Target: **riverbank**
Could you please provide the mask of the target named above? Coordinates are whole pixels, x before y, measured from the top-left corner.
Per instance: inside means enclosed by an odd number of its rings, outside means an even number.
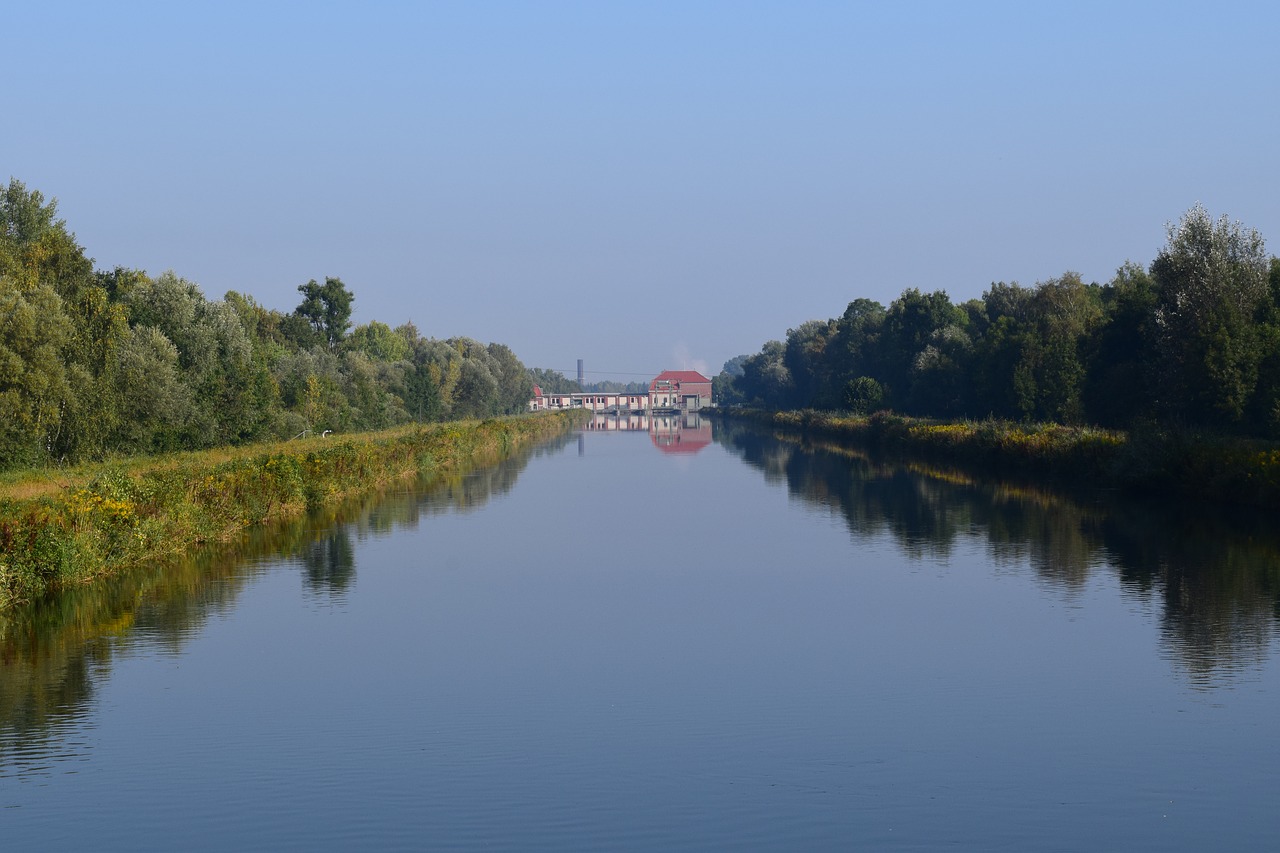
[[[404,427],[389,431],[123,461],[58,473],[56,478],[37,473],[0,484],[0,610],[69,586],[91,582],[142,562],[184,551],[203,543],[231,540],[266,522],[299,516],[320,506],[405,478],[437,475],[497,460],[517,447],[564,432],[581,416],[577,413],[551,413],[486,420]]]
[[[1154,425],[1131,432],[1054,424],[1028,424],[994,420],[941,422],[882,412],[863,417],[812,411],[773,412],[741,409],[707,409],[709,416],[844,442],[876,451],[983,469],[1003,476],[1043,478],[1057,485],[1110,489],[1256,507],[1280,507],[1280,444],[1171,429]]]

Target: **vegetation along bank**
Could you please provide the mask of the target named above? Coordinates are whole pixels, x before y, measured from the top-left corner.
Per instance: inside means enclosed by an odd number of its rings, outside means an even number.
[[[1150,424],[1129,432],[1085,426],[1005,421],[993,419],[944,422],[880,412],[867,416],[809,410],[778,412],[755,409],[717,409],[708,414],[817,438],[825,438],[878,451],[973,467],[1002,476],[1029,476],[1068,486],[1115,489],[1136,494],[1155,494],[1222,503],[1270,507],[1280,505],[1280,447],[1275,442]]]
[[[758,353],[732,358],[714,381],[716,402],[781,411],[811,409],[869,414],[881,410],[940,420],[988,419],[1101,426],[1136,434],[1154,424],[1280,441],[1280,260],[1268,254],[1260,233],[1226,217],[1215,220],[1198,204],[1167,228],[1167,242],[1148,266],[1125,262],[1108,282],[1086,282],[1074,271],[1027,287],[1014,282],[995,282],[979,297],[955,304],[945,290],[908,289],[887,306],[866,298],[853,299],[839,318],[809,321],[787,330],[786,339],[765,342]]]
[[[66,587],[106,577],[132,565],[214,541],[226,541],[263,522],[297,516],[326,503],[400,479],[444,474],[464,467],[492,462],[521,445],[549,438],[569,428],[583,412],[543,414],[406,427],[339,438],[317,438],[227,450],[179,454],[86,469],[74,482],[54,483],[33,477],[0,485],[0,610]]]

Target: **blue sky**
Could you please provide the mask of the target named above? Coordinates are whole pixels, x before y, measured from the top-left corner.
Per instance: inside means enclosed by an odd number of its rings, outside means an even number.
[[[812,2],[64,3],[48,0],[6,8],[0,171],[50,195],[97,265],[176,271],[215,298],[234,288],[282,311],[296,306],[303,281],[339,275],[356,294],[356,321],[413,322],[427,335],[506,342],[527,365],[571,370],[582,357],[592,378],[649,376],[664,368],[719,368],[806,320],[836,316],[857,296],[891,302],[904,288],[945,289],[956,302],[978,296],[995,279],[1032,284],[1070,270],[1103,282],[1127,259],[1147,265],[1164,242],[1164,227],[1199,200],[1214,214],[1239,219],[1280,246],[1280,3],[822,3]]]

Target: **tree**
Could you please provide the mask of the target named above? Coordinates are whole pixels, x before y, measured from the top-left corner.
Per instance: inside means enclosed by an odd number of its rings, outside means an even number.
[[[577,382],[566,377],[562,372],[543,368],[527,368],[530,398],[532,394],[532,385],[537,384],[545,394],[555,394],[576,393],[584,390]]]
[[[405,408],[411,418],[420,423],[438,420],[442,416],[443,408],[438,385],[432,376],[427,363],[414,360],[404,375],[401,397]]]
[[[1260,346],[1263,356],[1260,362],[1257,386],[1249,408],[1249,420],[1253,431],[1272,438],[1280,438],[1280,258],[1272,257],[1270,261],[1269,280],[1270,297],[1266,303],[1259,329]]]
[[[60,299],[58,314],[68,321],[56,355],[66,385],[54,415],[40,419],[45,433],[44,452],[57,457],[103,452],[107,434],[120,411],[109,391],[115,362],[114,351],[128,332],[123,309],[112,301],[92,270],[92,262],[56,213],[56,199],[46,203],[42,193],[27,190],[20,181],[12,180],[0,193],[0,278],[8,279],[10,291],[23,295],[21,302],[48,304],[46,288]],[[61,321],[51,317],[50,328],[36,330],[45,339]]]
[[[743,362],[743,375],[735,382],[741,390],[744,399],[748,404],[780,409],[789,407],[794,396],[794,383],[785,362],[785,344],[776,340],[765,343],[759,352]]]
[[[741,405],[746,402],[739,381],[744,374],[744,364],[752,357],[748,354],[744,354],[735,357],[725,362],[721,372],[713,377],[712,388],[713,401],[716,405],[726,407],[730,406]]]
[[[498,414],[498,382],[489,367],[481,358],[467,357],[462,360],[451,413],[453,418],[483,418]]]
[[[22,292],[8,276],[0,275],[0,469],[33,463],[47,453],[53,434],[59,426],[61,409],[69,393],[69,383],[60,353],[71,335],[71,322],[62,309],[61,300],[49,285],[39,285]]]
[[[389,325],[376,321],[354,328],[347,340],[347,346],[354,351],[361,352],[374,361],[392,362],[405,360],[410,355],[411,343],[402,335],[396,333]]]
[[[863,415],[868,414],[878,409],[883,399],[883,391],[879,383],[867,376],[862,376],[848,381],[844,390],[843,399],[844,406],[853,413]]]
[[[391,393],[390,387],[394,382],[393,374],[399,371],[386,363],[373,361],[361,352],[350,351],[342,353],[339,363],[340,390],[347,403],[343,419],[336,422],[336,427],[345,431],[381,429],[401,423],[409,419],[400,398]]]
[[[254,358],[254,349],[236,304],[207,300],[198,285],[167,272],[154,279],[135,284],[128,293],[125,300],[133,326],[156,328],[176,347],[183,382],[190,390],[194,401],[184,426],[185,446],[206,447],[259,437],[268,430],[267,408],[275,400],[265,363]]]
[[[1167,393],[1162,403],[1167,411],[1195,422],[1223,426],[1238,424],[1255,389],[1262,352],[1258,316],[1269,300],[1269,262],[1261,235],[1224,216],[1215,222],[1199,203],[1167,228],[1168,242],[1152,264],[1151,273],[1158,287],[1154,321],[1158,335],[1160,380]]]
[[[127,413],[117,424],[112,440],[114,446],[144,452],[179,449],[186,446],[182,439],[183,428],[192,410],[192,390],[182,382],[178,349],[159,329],[151,326],[136,326],[117,351],[118,366],[115,372],[115,390],[122,412]]]
[[[305,429],[320,432],[326,429],[337,430],[349,430],[355,418],[351,411],[351,404],[343,389],[346,384],[338,357],[325,350],[317,348],[283,355],[272,367],[273,378],[280,389],[281,401],[291,414],[281,419],[281,431],[288,435],[295,435]]]
[[[308,343],[321,345],[332,351],[345,339],[349,327],[354,297],[339,278],[326,277],[324,285],[320,285],[313,279],[297,288],[304,298],[294,312],[294,316],[305,323],[310,330]],[[295,334],[300,331],[295,325]]]
[[[875,351],[886,312],[883,304],[866,298],[860,298],[850,301],[836,325],[835,335],[828,345],[826,353],[830,389],[827,396],[832,404],[848,407],[847,392],[850,383],[861,377],[869,378],[880,362]],[[883,388],[879,391],[883,400]]]
[[[1020,417],[1022,411],[1017,398],[1014,380],[1015,373],[1021,360],[1025,337],[1029,332],[1010,317],[1005,316],[988,325],[984,333],[975,341],[970,361],[972,402],[971,407],[973,413],[1008,418]]]
[[[497,384],[497,405],[499,413],[506,414],[518,413],[526,410],[532,391],[527,380],[528,374],[523,364],[509,347],[498,343],[490,343],[486,348]]]
[[[1139,419],[1153,415],[1158,372],[1153,360],[1157,338],[1155,330],[1156,284],[1144,267],[1127,261],[1101,290],[1100,297],[1103,316],[1085,344],[1086,373],[1081,394],[1087,417],[1095,423],[1112,427],[1125,427]]]
[[[918,413],[939,416],[957,416],[966,412],[970,394],[969,376],[972,351],[972,344],[965,329],[959,324],[951,324],[935,330],[912,362],[910,391],[907,399],[909,409]]]
[[[1097,288],[1086,286],[1077,273],[1070,272],[1039,284],[1026,307],[1028,325],[1032,333],[1025,338],[1021,361],[1016,369],[1015,380],[1020,383],[1020,407],[1024,416],[1067,423],[1080,423],[1084,415],[1082,396],[1085,372],[1082,348],[1087,336],[1102,317],[1101,302]]]
[[[836,334],[837,325],[835,320],[821,321],[814,320],[803,323],[799,327],[788,330],[784,356],[784,361],[791,376],[794,387],[794,397],[790,405],[802,407],[834,408],[838,402],[831,386],[829,361],[827,355],[828,344]]]
[[[953,357],[961,342],[967,315],[951,302],[945,290],[927,294],[911,287],[890,305],[885,315],[873,353],[877,364],[866,374],[878,379],[885,388],[886,398],[897,408],[920,413],[951,407],[957,394],[951,374],[962,369],[961,365],[953,363]],[[918,389],[913,387],[917,378],[926,379]],[[933,351],[925,352],[932,345]]]

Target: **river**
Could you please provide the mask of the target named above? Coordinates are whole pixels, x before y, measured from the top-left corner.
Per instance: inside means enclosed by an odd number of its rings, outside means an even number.
[[[1049,491],[883,460],[717,423],[664,420],[633,431],[599,418],[588,429],[435,486],[394,489],[169,565],[155,566],[0,617],[0,832],[11,850],[906,850],[1270,850],[1280,837],[1280,673],[1276,662],[1280,585],[1280,536],[1268,519]]]

